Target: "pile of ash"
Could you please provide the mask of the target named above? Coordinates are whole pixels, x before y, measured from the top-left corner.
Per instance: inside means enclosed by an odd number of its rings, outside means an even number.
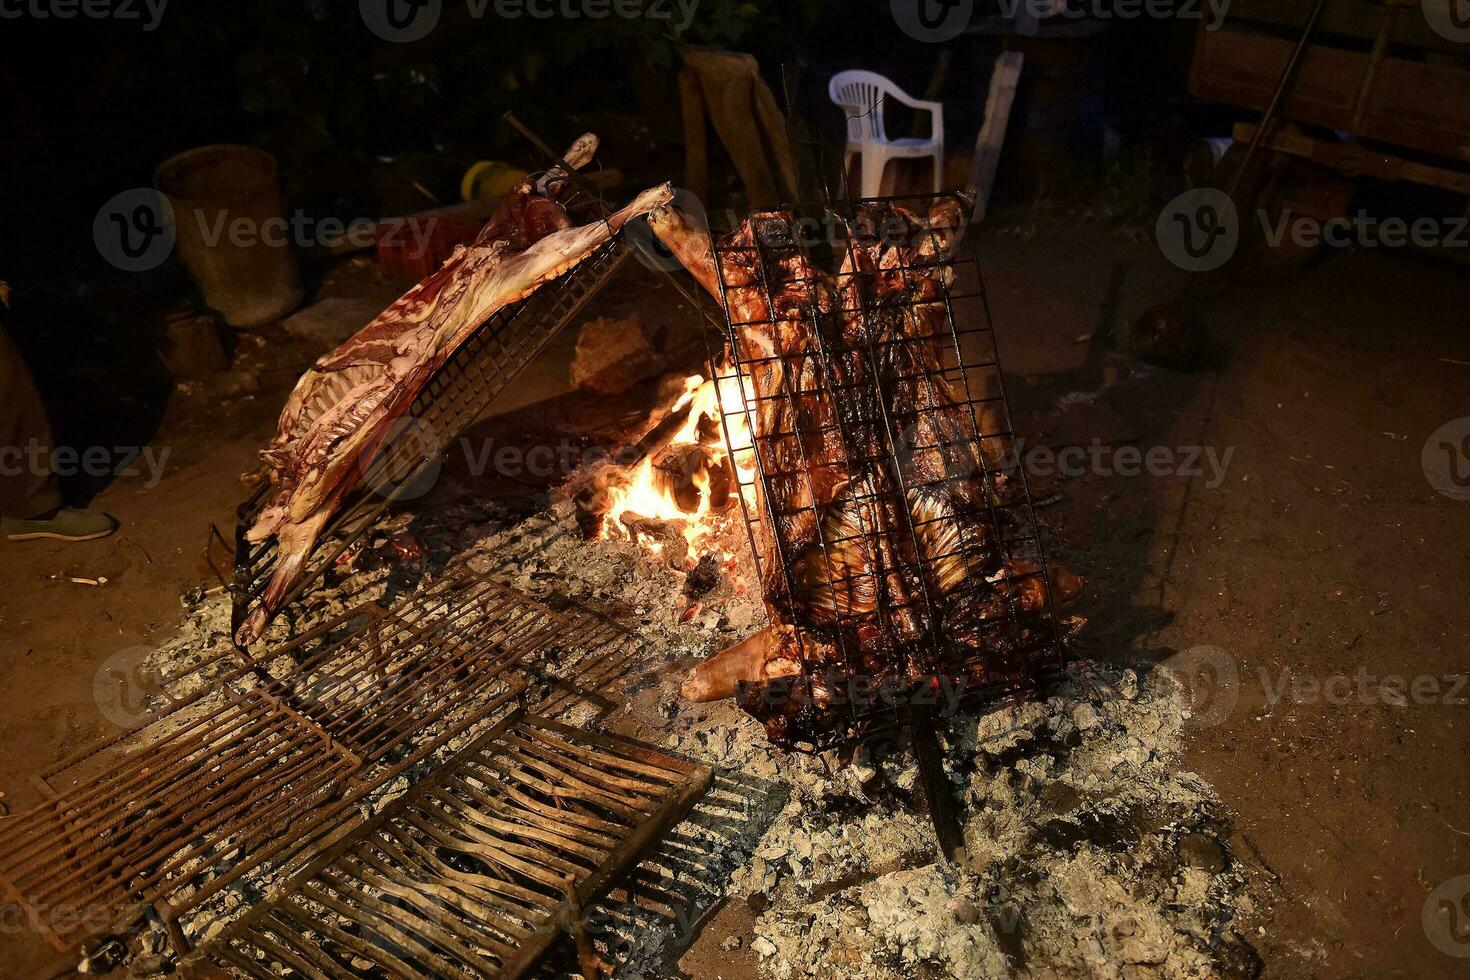
[[[755,913],[749,933],[717,937],[772,977],[1063,976],[1146,978],[1256,975],[1261,965],[1247,937],[1256,929],[1271,886],[1208,784],[1180,766],[1188,701],[1163,674],[1138,675],[1097,663],[1074,665],[1065,681],[1041,698],[954,716],[943,735],[947,771],[965,823],[967,862],[961,866],[938,863],[911,753],[902,742],[868,745],[844,755],[785,754],[769,746],[759,725],[729,702],[691,706],[677,692],[686,668],[761,626],[764,614],[749,571],[738,517],[721,530],[695,588],[689,585],[694,558],[671,563],[630,542],[584,540],[572,504],[558,501],[528,513],[459,503],[378,535],[413,533],[423,552],[411,561],[337,570],[309,596],[294,619],[273,627],[278,638],[365,600],[390,596],[462,562],[550,603],[571,602],[597,611],[626,629],[637,657],[603,692],[618,707],[596,713],[606,727],[718,767],[715,788],[641,866],[638,879],[661,888],[662,907],[619,893],[592,910],[599,942],[624,977],[665,976],[721,903],[743,902]],[[194,597],[177,641],[159,653],[168,674],[228,642],[228,607],[224,596]],[[572,639],[564,649],[569,672],[591,666]],[[594,715],[575,704],[562,717],[583,722]]]

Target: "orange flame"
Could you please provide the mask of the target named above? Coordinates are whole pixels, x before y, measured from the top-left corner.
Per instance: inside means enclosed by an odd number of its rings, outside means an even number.
[[[668,441],[667,446],[705,445],[710,470],[723,466],[733,457],[741,493],[755,482],[753,445],[740,386],[734,377],[722,378],[719,384],[700,375],[690,375],[684,379],[684,389],[669,410],[671,414],[689,406],[688,418]],[[630,530],[621,520],[625,514],[679,525],[693,555],[716,530],[711,522],[712,511],[724,501],[712,501],[710,475],[704,469],[691,475],[698,501],[694,512],[685,511],[657,478],[651,453],[618,483],[608,487],[610,507],[604,515],[602,537],[635,540],[656,554],[662,551],[663,543],[643,533]],[[712,442],[701,438],[701,421],[706,418],[720,425],[721,436]]]

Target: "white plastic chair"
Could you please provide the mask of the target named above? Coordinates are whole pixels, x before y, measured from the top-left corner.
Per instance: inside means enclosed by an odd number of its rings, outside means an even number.
[[[829,97],[846,112],[848,133],[844,162],[845,174],[855,154],[862,154],[860,197],[878,197],[886,164],[891,159],[933,158],[934,192],[941,190],[944,137],[943,108],[941,103],[913,99],[885,77],[869,71],[852,70],[837,73],[829,84]],[[888,139],[883,118],[884,101],[890,98],[917,111],[930,113],[931,133],[930,137]]]

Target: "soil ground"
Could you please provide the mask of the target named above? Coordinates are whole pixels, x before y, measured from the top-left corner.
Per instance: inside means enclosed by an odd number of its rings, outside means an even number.
[[[1280,887],[1253,938],[1267,977],[1445,977],[1465,968],[1435,945],[1421,918],[1426,899],[1441,882],[1470,873],[1470,691],[1455,685],[1467,673],[1470,503],[1436,494],[1420,466],[1424,442],[1443,424],[1470,414],[1470,351],[1463,270],[1413,252],[1353,252],[1334,255],[1289,282],[1221,289],[1209,280],[1201,320],[1214,337],[1204,369],[1188,373],[1145,367],[1109,350],[1107,334],[1179,288],[1180,276],[1151,245],[1102,224],[1061,222],[1024,235],[991,229],[982,236],[987,279],[1019,432],[1034,445],[1083,448],[1102,463],[1045,483],[1061,497],[1044,509],[1061,561],[1087,576],[1085,654],[1146,668],[1203,644],[1224,649],[1234,670],[1195,729],[1187,761],[1234,810],[1243,856],[1268,868]],[[240,348],[261,383],[254,395],[207,384],[174,393],[151,444],[172,449],[162,480],[154,487],[119,477],[91,501],[123,522],[118,536],[80,545],[0,543],[0,783],[17,808],[33,798],[26,776],[112,729],[92,695],[99,668],[115,651],[167,640],[185,590],[212,583],[201,564],[209,521],[229,530],[241,492],[237,479],[269,437],[285,392],[316,351],[273,332]],[[751,976],[754,954],[721,950],[722,940],[749,927],[750,911],[739,903],[711,915],[678,966],[696,978]],[[632,266],[604,304],[638,308],[653,326],[690,318],[656,274]],[[1162,475],[1119,476],[1119,447],[1168,448],[1180,464],[1198,447],[1225,463],[1223,474],[1176,465]],[[33,933],[9,928],[0,938],[0,977],[36,977],[44,958]],[[509,401],[521,404],[558,394],[571,337],[563,337]],[[1389,676],[1436,679],[1438,694],[1397,698],[1383,686]],[[348,278],[328,286],[343,293],[393,290]],[[70,577],[108,578],[101,587],[73,584]]]

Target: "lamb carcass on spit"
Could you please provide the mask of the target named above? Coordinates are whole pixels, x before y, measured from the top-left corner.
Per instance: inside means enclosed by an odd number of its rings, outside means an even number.
[[[284,408],[273,443],[262,453],[264,478],[271,484],[268,499],[246,536],[252,543],[277,538],[278,560],[257,605],[237,631],[236,641],[243,646],[258,640],[286,593],[300,577],[319,536],[346,493],[358,486],[372,460],[434,372],[492,315],[578,265],[631,221],[672,198],[669,185],[649,189],[609,218],[575,228],[555,198],[569,176],[555,169],[539,181],[523,180],[470,246],[458,248],[441,268],[413,288],[342,346],[319,359],[296,386]],[[588,161],[597,142],[590,135],[577,142],[565,159],[576,167]]]
[[[794,215],[782,211],[755,215],[721,243],[716,261],[707,236],[670,207],[649,216],[655,233],[709,293],[726,303],[763,479],[757,535],[770,626],[695,668],[684,684],[684,696],[701,702],[737,695],[778,745],[815,740],[844,728],[846,707],[865,697],[852,682],[861,676],[864,690],[905,689],[943,677],[967,689],[1024,673],[1025,657],[1043,648],[1047,583],[1036,566],[1008,558],[1003,542],[1006,507],[1023,497],[979,435],[988,426],[955,387],[946,303],[954,266],[945,259],[957,245],[968,203],[960,196],[942,199],[922,217],[890,204],[863,204],[849,230],[837,274],[817,270],[794,234]],[[1053,569],[1051,597],[1066,602],[1080,593],[1081,579]]]

